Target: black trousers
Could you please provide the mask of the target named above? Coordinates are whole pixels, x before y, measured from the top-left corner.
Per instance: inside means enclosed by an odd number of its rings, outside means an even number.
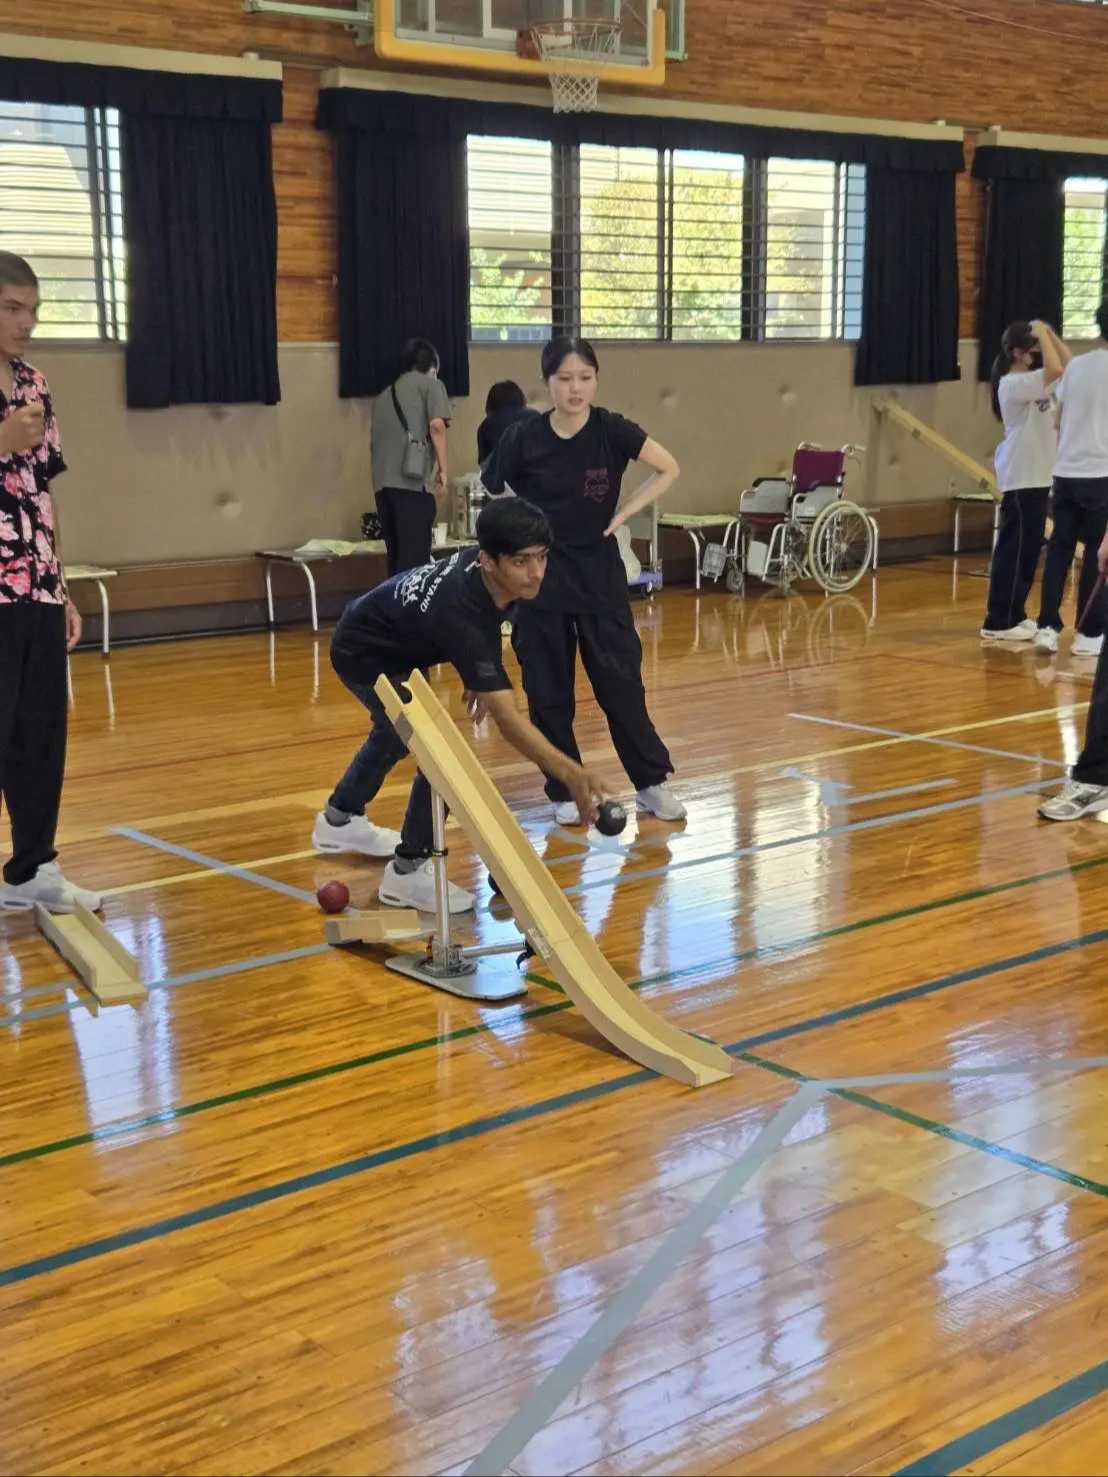
[[[1068,574],[1079,542],[1085,545],[1077,595],[1077,619],[1084,610],[1097,578],[1097,552],[1108,524],[1108,478],[1082,479],[1054,478],[1052,509],[1054,527],[1048,546],[1042,584],[1042,601],[1038,624],[1061,632],[1063,625],[1060,610]],[[1104,633],[1104,601],[1097,601],[1081,633],[1093,637]]]
[[[13,856],[3,869],[4,881],[15,886],[33,879],[40,865],[55,859],[55,839],[64,773],[68,709],[66,676],[65,613],[63,606],[33,602],[0,605],[0,793],[11,823]]]
[[[1108,785],[1108,642],[1106,642],[1099,656],[1087,718],[1084,747],[1072,772],[1072,778],[1083,783],[1101,786]]]
[[[538,610],[521,603],[513,632],[513,645],[521,665],[531,721],[556,749],[580,763],[580,754],[574,735],[576,658],[578,649],[598,704],[604,712],[619,759],[637,791],[663,782],[673,769],[672,759],[649,718],[641,673],[641,646],[629,607],[603,614],[568,614]],[[566,786],[548,776],[545,793],[556,803],[571,798]]]
[[[386,547],[389,576],[430,563],[437,502],[431,492],[384,488],[376,491],[376,503]]]
[[[1005,492],[1001,501],[998,536],[990,568],[987,610],[983,628],[997,631],[1006,630],[1018,625],[1026,618],[1026,600],[1034,580],[1043,542],[1049,492],[1047,487]]]

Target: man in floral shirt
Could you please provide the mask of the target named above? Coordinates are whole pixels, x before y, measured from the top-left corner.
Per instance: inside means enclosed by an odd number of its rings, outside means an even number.
[[[11,823],[13,855],[3,869],[0,908],[27,908],[39,901],[53,912],[72,912],[77,904],[98,909],[100,896],[75,886],[60,873],[54,845],[65,765],[67,710],[66,655],[80,639],[81,619],[68,597],[57,545],[50,480],[66,470],[47,380],[23,358],[36,324],[39,299],[38,281],[27,261],[0,251],[0,793]]]

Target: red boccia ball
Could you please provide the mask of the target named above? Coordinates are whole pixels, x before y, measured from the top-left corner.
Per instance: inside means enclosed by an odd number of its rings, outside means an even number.
[[[321,910],[326,913],[333,914],[341,912],[350,902],[350,893],[348,887],[342,881],[332,880],[321,885],[317,891],[317,899]]]

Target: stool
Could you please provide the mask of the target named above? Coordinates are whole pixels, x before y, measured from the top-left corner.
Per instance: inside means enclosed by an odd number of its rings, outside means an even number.
[[[64,573],[68,585],[82,581],[95,581],[100,595],[102,619],[102,655],[106,660],[110,654],[110,613],[108,596],[105,581],[117,576],[118,570],[88,565],[66,565]]]
[[[953,553],[958,554],[960,547],[960,529],[962,504],[989,503],[993,504],[993,519],[992,548],[995,549],[999,531],[1000,501],[990,493],[983,491],[955,493],[952,498],[954,506],[953,541]]]

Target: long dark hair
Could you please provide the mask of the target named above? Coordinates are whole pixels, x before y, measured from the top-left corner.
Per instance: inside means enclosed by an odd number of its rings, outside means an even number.
[[[1002,334],[1001,343],[1001,350],[994,360],[991,375],[991,396],[993,412],[998,420],[1003,420],[999,399],[999,389],[1001,380],[1011,370],[1016,352],[1033,350],[1038,347],[1030,321],[1020,320],[1009,324]]]
[[[599,374],[599,363],[597,355],[591,343],[584,338],[566,335],[553,338],[544,348],[541,360],[541,371],[543,380],[547,381],[557,373],[566,359],[575,354]]]

